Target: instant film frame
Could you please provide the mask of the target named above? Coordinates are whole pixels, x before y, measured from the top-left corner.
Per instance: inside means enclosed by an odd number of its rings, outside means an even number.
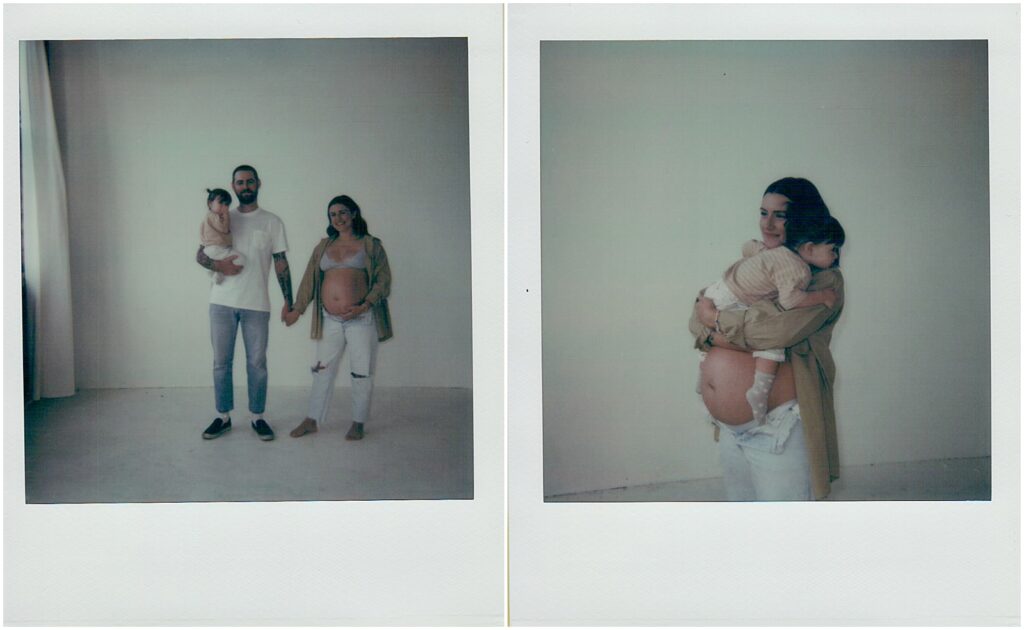
[[[912,624],[1005,624],[1019,621],[1019,284],[1019,11],[1018,7],[910,6],[544,6],[510,5],[509,14],[509,116],[509,502],[514,534],[510,539],[510,617],[514,625]],[[544,427],[541,301],[564,287],[543,285],[542,233],[540,84],[542,48],[545,42],[664,41],[713,40],[987,40],[988,64],[990,220],[991,257],[992,471],[991,502],[886,502],[767,504],[688,503],[545,503]],[[621,209],[625,238],[605,248],[609,257],[622,252],[613,245],[627,243],[625,258],[632,262],[632,246],[646,235],[627,232],[646,199],[610,197],[595,212],[595,222],[609,221],[610,209]],[[643,309],[664,300],[639,278],[637,293],[618,297]],[[615,110],[597,101],[578,118]],[[625,155],[645,150],[626,141],[617,148]],[[609,100],[631,101],[629,92],[607,94]],[[688,312],[680,313],[679,334],[685,336]],[[659,67],[646,77],[657,84]],[[755,228],[752,209],[746,231]],[[592,255],[582,262],[602,266]],[[851,368],[837,358],[840,373]],[[618,324],[618,303],[610,311]],[[600,86],[600,71],[590,79]],[[561,584],[557,599],[549,596]]]
[[[473,500],[443,501],[58,505],[25,505],[17,352],[7,352],[5,535],[6,622],[28,624],[171,625],[460,624],[498,625],[503,619],[503,492],[502,143],[502,12],[500,6],[126,5],[5,6],[5,127],[9,140],[18,136],[18,40],[106,39],[399,38],[464,38],[468,49],[470,177],[473,341],[472,348],[474,487]],[[19,164],[17,142],[5,145],[7,303],[20,301],[17,285]],[[8,350],[20,344],[20,321],[9,316],[5,328]],[[289,238],[291,248],[307,248]]]
[[[839,474],[827,500],[986,500],[990,497],[989,218],[987,40],[545,41],[541,43],[542,284],[559,288],[543,295],[545,496],[548,501],[726,500],[712,428],[695,390],[700,362],[684,325],[695,296],[740,257],[740,244],[758,235],[758,207],[764,187],[786,174],[811,178],[847,234],[841,257],[846,307],[829,334],[838,374],[830,388],[837,418]],[[880,314],[906,326],[877,325]]]

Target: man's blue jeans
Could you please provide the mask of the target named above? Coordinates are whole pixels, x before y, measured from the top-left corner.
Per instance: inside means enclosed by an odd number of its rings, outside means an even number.
[[[213,369],[216,408],[219,414],[226,414],[233,410],[233,362],[237,330],[240,324],[246,357],[249,412],[260,417],[265,411],[268,378],[266,352],[269,334],[269,312],[234,308],[216,304],[209,304],[210,326],[214,360]]]

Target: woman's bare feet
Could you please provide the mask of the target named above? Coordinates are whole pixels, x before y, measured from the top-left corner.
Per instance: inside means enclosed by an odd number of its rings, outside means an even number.
[[[346,440],[361,440],[364,436],[364,432],[363,423],[353,422],[345,437]]]
[[[317,422],[310,418],[306,418],[294,429],[290,433],[290,437],[297,438],[309,433],[313,433],[318,431]]]

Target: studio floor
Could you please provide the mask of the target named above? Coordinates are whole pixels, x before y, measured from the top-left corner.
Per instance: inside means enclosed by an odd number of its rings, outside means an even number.
[[[376,388],[373,415],[364,440],[354,442],[343,439],[350,422],[348,389],[338,388],[328,423],[318,432],[296,439],[287,434],[304,416],[307,388],[271,387],[267,418],[276,431],[275,441],[259,441],[243,414],[233,417],[233,429],[215,440],[202,440],[201,433],[211,419],[211,388],[85,390],[69,398],[42,400],[27,406],[25,419],[26,499],[28,503],[110,503],[133,502],[465,499],[473,497],[472,394],[468,389],[422,388]],[[844,467],[829,496],[829,501],[890,500],[990,500],[991,461],[986,457],[936,460]],[[724,501],[721,477],[608,489],[545,497],[553,502]],[[236,401],[245,401],[245,390],[237,390]]]
[[[991,462],[989,457],[971,458],[947,459],[841,467],[840,478],[833,482],[828,501],[876,501],[880,500],[917,501],[991,500]],[[671,501],[724,501],[724,486],[721,477],[688,481],[670,482],[545,497],[547,502],[648,502]]]
[[[348,388],[337,388],[328,421],[317,433],[294,439],[287,434],[304,418],[308,388],[270,387],[267,419],[276,432],[276,440],[261,442],[250,427],[245,414],[233,413],[232,430],[213,440],[202,439],[202,432],[212,419],[213,388],[84,390],[71,397],[38,401],[25,408],[26,499],[28,503],[82,503],[347,500],[469,499],[473,497],[472,391],[468,389],[428,388],[375,388],[371,421],[361,442],[343,439],[351,421]],[[245,389],[236,389],[235,399],[244,409]]]

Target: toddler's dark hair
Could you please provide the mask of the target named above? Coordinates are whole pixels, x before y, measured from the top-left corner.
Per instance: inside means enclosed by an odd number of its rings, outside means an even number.
[[[207,202],[208,204],[212,202],[216,199],[220,199],[224,204],[229,205],[231,204],[231,196],[226,190],[219,188],[215,188],[213,189],[206,189],[208,193],[208,197]]]
[[[832,244],[842,248],[845,242],[845,232],[839,221],[834,217],[830,215],[817,222],[801,222],[790,224],[787,220],[786,229],[786,246],[794,251],[804,243],[821,244]]]

